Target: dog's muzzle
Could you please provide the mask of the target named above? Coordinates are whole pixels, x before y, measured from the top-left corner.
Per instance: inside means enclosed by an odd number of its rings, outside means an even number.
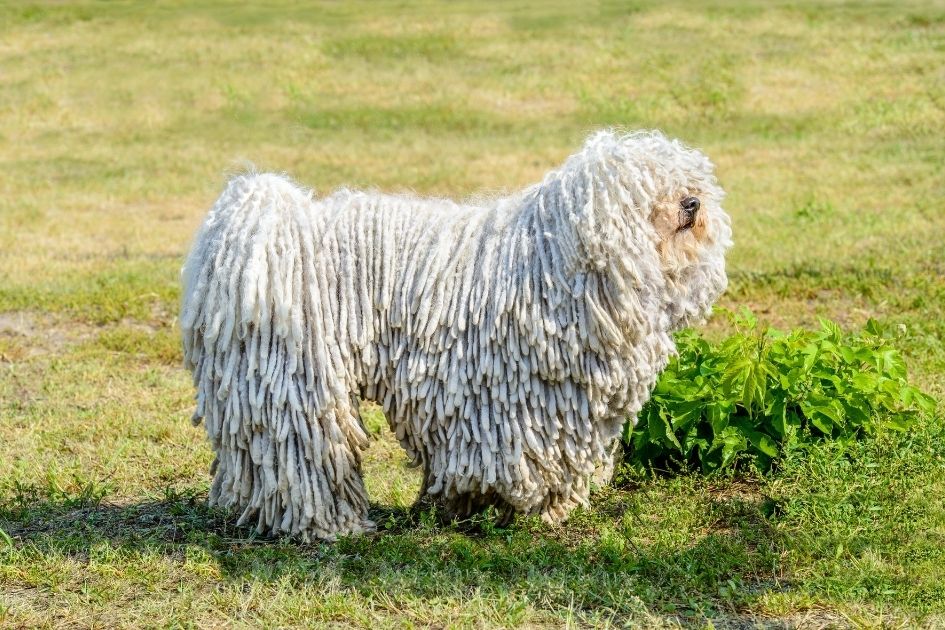
[[[700,200],[696,197],[691,196],[683,199],[680,203],[681,211],[680,230],[690,229],[694,224],[696,217],[701,205]]]

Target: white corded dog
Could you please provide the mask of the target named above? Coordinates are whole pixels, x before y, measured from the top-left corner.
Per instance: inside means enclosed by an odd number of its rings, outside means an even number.
[[[187,366],[192,370],[197,391],[196,423],[203,419],[215,456],[210,503],[241,510],[240,523],[254,522],[260,532],[329,539],[370,529],[368,501],[360,473],[360,452],[368,443],[358,415],[359,400],[377,400],[409,457],[424,468],[423,490],[453,516],[462,517],[491,504],[504,513],[540,514],[550,522],[561,522],[576,505],[588,503],[590,475],[610,458],[624,422],[639,412],[673,350],[672,331],[703,318],[726,285],[724,254],[731,243],[730,220],[720,206],[723,195],[706,156],[656,132],[599,132],[539,184],[486,206],[462,205],[446,200],[342,190],[322,199],[279,175],[246,174],[233,179],[210,212],[186,261],[181,322]]]

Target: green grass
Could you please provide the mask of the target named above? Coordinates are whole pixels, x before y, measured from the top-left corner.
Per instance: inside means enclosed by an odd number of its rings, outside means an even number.
[[[853,329],[872,317],[895,327],[914,381],[945,400],[945,144],[945,7],[927,2],[603,2],[596,6],[446,3],[298,3],[285,0],[260,8],[236,3],[0,2],[0,436],[0,626],[293,626],[418,627],[547,626],[890,626],[945,623],[945,445],[943,409],[905,435],[882,435],[842,453],[828,444],[789,459],[775,478],[625,476],[560,529],[526,520],[501,530],[487,516],[445,527],[427,510],[410,508],[420,483],[373,407],[364,410],[374,440],[364,466],[380,534],[326,545],[259,540],[204,505],[211,456],[200,429],[190,426],[192,386],[181,365],[175,322],[182,255],[227,174],[246,162],[287,173],[323,192],[344,184],[461,197],[501,192],[536,181],[597,126],[657,127],[703,148],[718,164],[736,234],[724,307],[748,307],[779,329],[814,325],[821,314]],[[719,317],[708,324],[709,336],[729,332]]]

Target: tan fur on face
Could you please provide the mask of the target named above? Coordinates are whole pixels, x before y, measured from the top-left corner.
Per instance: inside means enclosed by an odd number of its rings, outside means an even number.
[[[697,213],[693,227],[682,229],[686,217],[681,207],[681,201],[687,197],[692,196],[699,198],[701,203],[706,204],[707,200],[697,192],[693,192],[683,189],[678,195],[655,204],[650,216],[650,220],[658,236],[657,248],[665,271],[670,272],[698,261],[699,249],[711,243],[712,239],[707,226],[707,208],[703,207]]]

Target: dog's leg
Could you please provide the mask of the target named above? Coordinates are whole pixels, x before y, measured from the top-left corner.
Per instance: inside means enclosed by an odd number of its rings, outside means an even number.
[[[585,478],[573,485],[565,492],[549,494],[537,512],[545,523],[552,525],[556,525],[565,521],[576,507],[589,505],[590,487]]]
[[[367,446],[368,440],[360,421],[356,401],[340,401],[317,413],[312,408],[299,403],[279,405],[278,396],[263,387],[262,405],[248,404],[245,411],[231,410],[238,401],[232,396],[222,403],[226,411],[220,410],[223,421],[209,437],[217,456],[213,470],[214,480],[210,494],[210,504],[241,510],[239,524],[254,523],[260,533],[299,535],[304,539],[315,538],[327,539],[372,530],[375,526],[368,518],[368,499],[361,475],[361,451]],[[285,379],[291,381],[294,377],[288,374]]]
[[[359,533],[374,526],[368,519],[368,501],[360,473],[360,451],[369,442],[360,422],[348,368],[351,357],[335,341],[342,315],[336,302],[338,273],[324,269],[334,259],[319,248],[330,247],[315,236],[319,227],[312,216],[309,195],[278,176],[248,175],[235,178],[221,196],[203,227],[187,263],[184,304],[181,319],[187,364],[192,368],[198,393],[195,421],[203,419],[216,459],[209,503],[241,511],[239,523],[255,524],[260,533],[331,539],[339,535]]]
[[[593,490],[595,491],[609,485],[613,479],[619,457],[618,457],[623,451],[623,443],[619,438],[614,440],[611,444],[605,451],[605,457],[595,469],[594,473],[591,480]]]
[[[337,420],[342,439],[333,442],[329,448],[332,453],[331,460],[323,462],[323,471],[315,471],[324,473],[330,486],[329,493],[320,498],[329,506],[334,503],[334,521],[329,523],[328,530],[335,530],[327,536],[316,534],[320,537],[330,538],[334,535],[356,534],[375,530],[375,525],[368,517],[369,502],[361,473],[361,451],[368,447],[368,440],[360,416],[360,412],[357,400],[352,397],[351,406],[344,410],[339,410]]]

